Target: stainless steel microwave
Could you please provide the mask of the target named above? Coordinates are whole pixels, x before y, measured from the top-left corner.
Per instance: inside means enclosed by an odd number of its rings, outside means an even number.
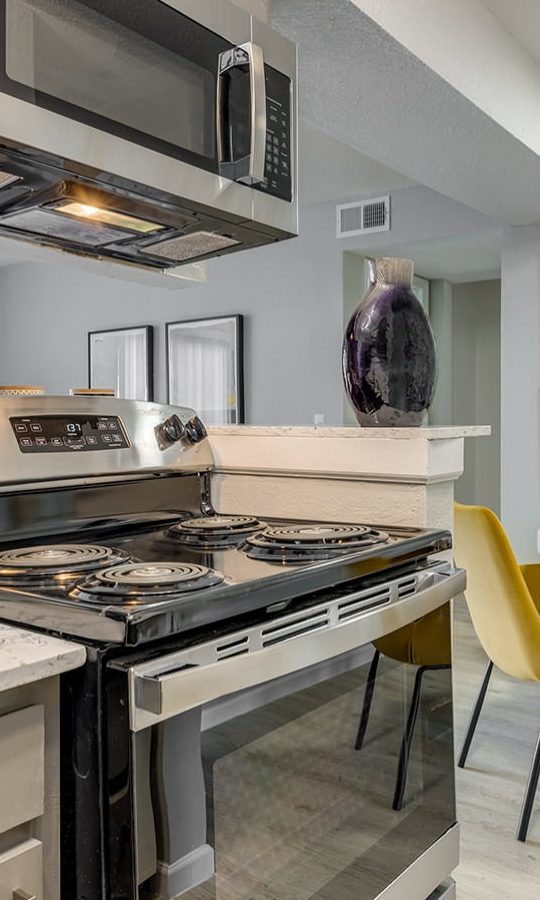
[[[227,0],[0,0],[0,234],[80,253],[161,269],[286,238],[297,234],[297,47]]]

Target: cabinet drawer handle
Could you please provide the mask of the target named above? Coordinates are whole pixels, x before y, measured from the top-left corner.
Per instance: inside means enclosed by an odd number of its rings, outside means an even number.
[[[12,900],[37,900],[37,895],[32,893],[32,894],[20,888],[14,890],[12,896]]]

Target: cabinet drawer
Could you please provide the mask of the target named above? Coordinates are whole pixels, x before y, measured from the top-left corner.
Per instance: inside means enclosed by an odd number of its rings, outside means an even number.
[[[24,900],[29,897],[33,900],[43,900],[42,844],[38,840],[30,839],[18,845],[14,848],[0,855],[0,900]]]
[[[0,834],[43,814],[44,802],[44,706],[36,705],[0,716]]]

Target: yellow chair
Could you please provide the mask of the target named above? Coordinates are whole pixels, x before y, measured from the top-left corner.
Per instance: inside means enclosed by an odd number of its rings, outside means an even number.
[[[471,718],[457,766],[464,768],[494,666],[511,676],[524,681],[540,682],[540,564],[519,566],[508,539],[499,520],[491,510],[478,506],[468,506],[455,503],[454,554],[456,563],[467,571],[466,601],[476,633],[488,657],[489,662]],[[531,767],[517,832],[517,839],[523,843],[526,839],[540,774],[540,740],[539,736]]]

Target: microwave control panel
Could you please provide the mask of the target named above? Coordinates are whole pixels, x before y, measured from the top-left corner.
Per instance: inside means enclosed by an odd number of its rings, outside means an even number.
[[[293,156],[291,118],[291,79],[269,66],[265,66],[266,79],[267,111],[267,122],[265,164],[265,182],[254,187],[259,190],[290,202],[292,198],[292,170]]]
[[[55,453],[108,450],[127,448],[131,445],[119,416],[74,415],[72,416],[37,416],[11,417],[10,422],[21,453]]]

